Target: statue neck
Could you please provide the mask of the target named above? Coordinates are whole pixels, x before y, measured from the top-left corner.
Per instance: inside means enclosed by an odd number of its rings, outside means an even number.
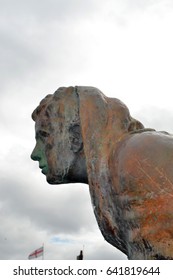
[[[83,150],[78,153],[76,153],[76,156],[72,167],[69,173],[71,181],[77,183],[83,183],[88,184],[88,177],[86,163],[85,156]]]

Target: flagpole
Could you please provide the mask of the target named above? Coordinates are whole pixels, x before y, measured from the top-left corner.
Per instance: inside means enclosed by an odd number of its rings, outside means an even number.
[[[84,243],[83,245],[83,260],[84,258]]]
[[[43,245],[43,249],[42,260],[44,260],[44,242]]]

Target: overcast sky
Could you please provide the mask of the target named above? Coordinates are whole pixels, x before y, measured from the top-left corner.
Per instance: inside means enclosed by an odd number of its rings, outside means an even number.
[[[0,259],[26,259],[33,250],[39,248],[44,242],[45,248],[45,259],[75,259],[80,250],[84,248],[84,259],[127,259],[124,255],[106,242],[99,231],[92,209],[87,185],[75,184],[52,186],[47,183],[44,176],[38,167],[38,163],[31,160],[30,155],[35,144],[34,122],[30,119],[31,114],[42,98],[49,93],[53,93],[59,86],[82,85],[95,86],[108,96],[119,98],[129,107],[132,116],[140,120],[145,126],[173,133],[173,106],[172,102],[173,82],[173,0],[14,0],[0,0],[0,117],[1,139],[0,168]]]

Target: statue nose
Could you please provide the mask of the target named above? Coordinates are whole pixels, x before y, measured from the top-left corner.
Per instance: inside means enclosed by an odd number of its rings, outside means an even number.
[[[41,157],[36,148],[36,146],[31,154],[31,159],[35,161],[40,161]]]
[[[35,161],[39,161],[40,159],[40,157],[35,155],[34,156],[32,152],[31,157],[31,159]]]

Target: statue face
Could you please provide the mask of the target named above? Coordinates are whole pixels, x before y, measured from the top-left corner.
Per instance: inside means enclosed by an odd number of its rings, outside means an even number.
[[[32,159],[39,162],[39,166],[42,170],[42,172],[46,177],[48,183],[53,184],[59,184],[72,182],[70,175],[75,159],[75,153],[73,152],[72,145],[71,137],[68,126],[64,119],[64,118],[53,117],[47,118],[45,113],[43,112],[37,116],[35,125],[36,137],[36,145],[31,155]]]
[[[48,165],[46,154],[46,149],[47,141],[46,141],[49,136],[49,132],[47,131],[43,128],[42,127],[39,122],[36,122],[35,128],[36,132],[36,145],[31,155],[31,158],[34,160],[39,162],[39,167],[42,171],[43,174],[47,175],[49,170]]]
[[[36,140],[36,145],[31,155],[32,159],[39,162],[39,166],[42,170],[42,172],[46,177],[48,183],[53,184],[73,183],[78,182],[88,183],[87,174],[82,135],[80,125],[79,108],[78,97],[72,86],[68,88],[60,88],[52,95],[48,95],[41,101],[39,106],[33,111],[32,117],[35,122]]]

